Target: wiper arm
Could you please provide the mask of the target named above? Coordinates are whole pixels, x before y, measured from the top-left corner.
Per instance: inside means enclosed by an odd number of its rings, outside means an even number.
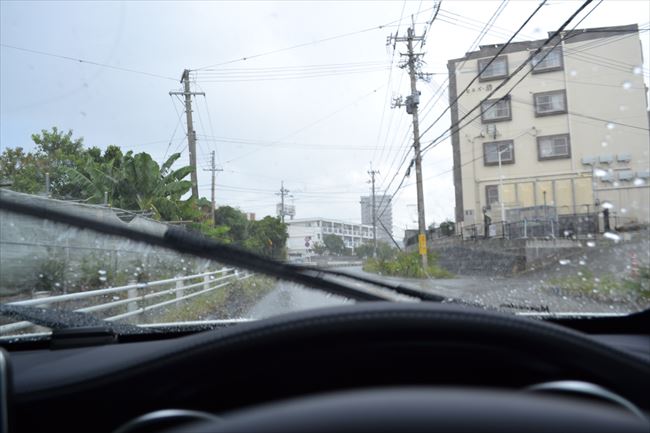
[[[384,281],[374,278],[362,275],[358,275],[343,271],[328,269],[322,269],[314,267],[304,266],[298,266],[305,270],[312,270],[320,273],[348,278],[354,280],[370,284],[388,289],[400,294],[427,301],[438,302],[450,301],[450,299],[443,296],[422,291],[405,284],[388,281]]]
[[[8,317],[14,319],[28,321],[37,325],[49,328],[54,331],[75,328],[105,328],[117,334],[149,333],[149,330],[143,329],[135,325],[125,324],[105,321],[86,313],[77,312],[66,310],[41,308],[37,307],[8,304],[0,304],[0,316]]]
[[[391,296],[384,295],[359,289],[348,284],[321,278],[313,270],[272,260],[232,246],[221,244],[202,235],[197,234],[178,227],[171,226],[162,235],[93,219],[61,210],[38,205],[10,197],[0,189],[0,209],[25,215],[57,222],[110,235],[118,236],[132,240],[158,246],[235,266],[241,266],[262,273],[355,300],[364,301],[379,301],[392,300]]]

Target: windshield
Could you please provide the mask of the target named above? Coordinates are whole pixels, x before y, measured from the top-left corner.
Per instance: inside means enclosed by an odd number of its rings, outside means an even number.
[[[6,208],[0,210],[0,336],[41,335],[54,328],[74,326],[79,317],[143,328],[165,324],[236,323],[304,309],[379,299],[400,302],[435,300],[535,316],[581,316],[624,315],[650,308],[650,114],[648,105],[650,74],[650,4],[645,1],[485,1],[243,2],[0,2],[0,199],[77,216],[165,239],[177,229],[235,249],[230,256],[196,255],[189,246],[145,242]],[[266,262],[239,260],[240,250],[255,253]],[[44,320],[44,312],[61,314],[59,318]]]

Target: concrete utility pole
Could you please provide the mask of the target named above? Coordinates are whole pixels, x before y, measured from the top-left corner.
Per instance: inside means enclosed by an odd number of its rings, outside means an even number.
[[[191,176],[192,190],[192,198],[199,199],[198,188],[196,154],[196,133],[193,127],[191,99],[192,95],[201,95],[205,96],[205,92],[191,92],[190,87],[189,70],[185,69],[180,81],[184,84],[184,92],[174,91],[170,91],[169,95],[184,95],[184,100],[186,116],[188,145],[190,165],[192,168]]]
[[[380,173],[379,171],[370,169],[367,173],[371,176],[372,192],[372,212],[373,234],[373,257],[377,257],[377,222],[376,213],[377,209],[376,209],[375,186],[375,175]]]
[[[414,31],[414,26],[407,28],[407,36],[390,36],[396,42],[406,42],[408,52],[400,55],[407,57],[407,61],[402,67],[408,67],[410,79],[411,95],[407,96],[404,104],[400,98],[395,105],[398,106],[405,105],[407,113],[412,115],[414,142],[413,147],[416,172],[417,199],[418,217],[418,225],[419,233],[418,237],[419,245],[419,252],[421,256],[423,269],[428,267],[426,239],[426,231],[423,187],[420,144],[420,137],[418,113],[418,109],[420,92],[417,89],[416,83],[418,77],[422,77],[425,75],[418,71],[418,59],[424,53],[413,53],[413,41],[424,41],[424,36],[415,36]]]
[[[281,208],[280,212],[281,222],[284,223],[285,211],[285,195],[286,195],[290,192],[289,190],[284,188],[283,181],[281,183],[281,188],[279,193],[276,193],[277,196],[278,194],[281,198]]]
[[[215,194],[215,184],[216,172],[224,170],[222,169],[217,169],[215,163],[215,151],[211,151],[211,168],[207,169],[204,169],[204,171],[211,171],[211,212],[212,224],[215,225],[215,211],[216,207]]]

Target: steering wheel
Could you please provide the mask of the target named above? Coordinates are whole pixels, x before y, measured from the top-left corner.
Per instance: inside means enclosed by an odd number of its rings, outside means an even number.
[[[650,366],[646,361],[598,342],[581,333],[542,321],[460,306],[429,303],[394,303],[372,302],[289,314],[242,325],[200,337],[202,349],[251,354],[264,348],[309,345],[336,352],[338,345],[380,341],[388,336],[392,341],[416,337],[422,341],[452,341],[458,344],[501,347],[513,352],[522,353],[543,363],[564,368],[592,378],[599,383],[634,400],[644,401],[649,388]],[[313,395],[236,412],[218,421],[208,421],[173,431],[307,431],[330,430],[357,431],[385,431],[446,429],[488,431],[537,431],[579,429],[586,431],[648,431],[649,422],[613,407],[591,402],[570,400],[570,405],[562,398],[516,392],[450,388],[380,388]]]

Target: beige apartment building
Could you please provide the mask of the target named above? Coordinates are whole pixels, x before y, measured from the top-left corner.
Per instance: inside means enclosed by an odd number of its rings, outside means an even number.
[[[647,88],[644,82],[643,52],[636,25],[567,31],[558,46],[541,52],[489,100],[482,103],[481,112],[475,111],[461,125],[476,115],[481,116],[452,135],[455,194],[455,217],[460,227],[480,225],[488,219],[497,226],[526,219],[543,218],[559,220],[564,216],[590,215],[601,220],[603,207],[608,208],[613,225],[633,222],[650,223],[649,156],[650,142]],[[451,108],[452,123],[456,122],[526,61],[545,40],[513,43],[489,66]],[[448,60],[451,103],[499,50],[503,45],[488,45],[459,59]],[[528,72],[527,76],[511,91],[512,87]]]

